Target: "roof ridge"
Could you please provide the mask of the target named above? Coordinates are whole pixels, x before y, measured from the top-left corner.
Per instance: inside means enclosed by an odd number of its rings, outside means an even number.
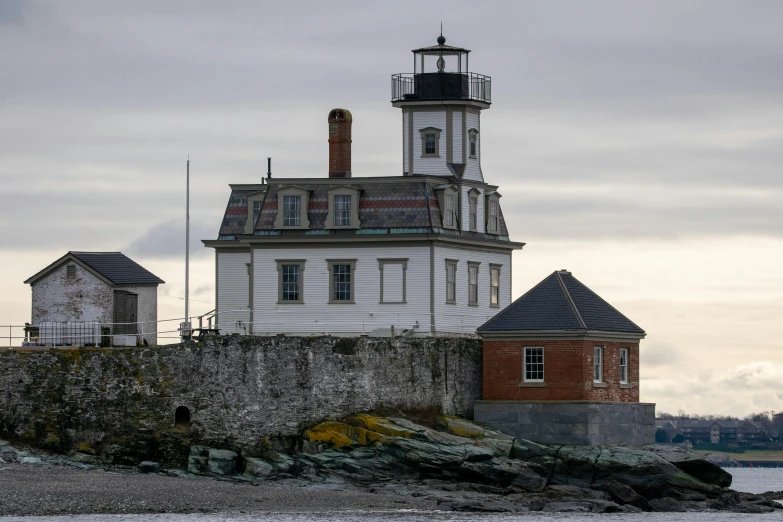
[[[593,294],[602,301],[614,311],[642,332],[646,332],[640,326],[631,320],[610,303],[588,287],[571,274],[571,276],[574,280],[577,283]]]
[[[550,278],[546,277],[531,288],[526,292],[513,301],[507,306],[495,314],[492,318],[479,328],[480,329],[491,324],[493,322],[500,317],[501,314],[510,308],[523,299],[529,294],[542,285]]]
[[[579,312],[579,311],[565,284],[560,275],[560,272],[556,270],[554,273],[559,284],[561,289],[565,295],[578,321],[583,328],[587,331],[587,327]]]

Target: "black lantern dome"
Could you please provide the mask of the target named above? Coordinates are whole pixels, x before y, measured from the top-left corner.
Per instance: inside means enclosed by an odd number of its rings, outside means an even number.
[[[487,104],[491,103],[491,78],[487,76],[469,72],[468,61],[470,50],[445,44],[447,39],[441,34],[437,39],[437,45],[412,50],[414,57],[414,74],[396,74],[392,76],[392,102],[426,100],[472,100],[482,102]]]

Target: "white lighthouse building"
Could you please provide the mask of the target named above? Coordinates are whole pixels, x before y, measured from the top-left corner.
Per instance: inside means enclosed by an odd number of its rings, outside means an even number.
[[[216,250],[216,319],[222,333],[310,335],[325,333],[340,335],[469,335],[511,302],[511,253],[524,245],[511,241],[501,208],[499,188],[486,182],[481,166],[481,137],[480,112],[491,105],[491,78],[468,71],[468,49],[449,46],[441,35],[434,46],[414,50],[414,73],[392,75],[392,106],[402,109],[402,176],[382,177],[351,171],[351,130],[353,115],[346,109],[334,109],[328,114],[329,172],[305,178],[268,177],[267,184],[234,184],[218,237],[203,244]]]

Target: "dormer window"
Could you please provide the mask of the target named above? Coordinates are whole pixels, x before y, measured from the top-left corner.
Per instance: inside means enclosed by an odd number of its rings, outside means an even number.
[[[300,226],[301,208],[301,196],[284,196],[283,199],[284,204],[283,215],[283,226]]]
[[[453,185],[441,185],[435,187],[438,198],[439,206],[441,210],[442,224],[443,228],[453,229],[457,229],[457,214],[456,210],[457,200],[457,187]]]
[[[439,148],[440,134],[441,130],[433,127],[429,127],[422,129],[420,129],[422,145],[421,153],[421,157],[439,157]]]
[[[492,234],[500,234],[500,217],[499,198],[501,197],[499,193],[493,191],[486,196],[486,223],[487,233]]]
[[[253,192],[247,195],[247,210],[248,214],[244,229],[244,234],[252,234],[263,207],[265,193],[262,191],[256,191],[258,192]]]
[[[326,221],[324,225],[326,229],[358,229],[361,225],[358,212],[359,204],[359,196],[360,190],[356,187],[348,185],[335,185],[328,189],[328,212]]]
[[[454,217],[455,195],[446,195],[445,197],[446,205],[445,210],[444,219],[446,226],[454,226]]]
[[[481,194],[479,190],[475,188],[471,188],[468,192],[469,227],[469,231],[474,232],[478,232],[478,198]]]
[[[278,189],[277,198],[277,215],[275,221],[275,229],[310,229],[310,223],[308,217],[309,191],[300,186],[285,186]]]
[[[351,195],[334,195],[334,222],[335,226],[350,226],[351,222]]]
[[[477,158],[477,141],[478,131],[475,129],[471,129],[469,132],[469,158]]]

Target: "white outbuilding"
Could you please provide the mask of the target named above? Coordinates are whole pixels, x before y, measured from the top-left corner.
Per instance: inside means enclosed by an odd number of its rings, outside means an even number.
[[[133,345],[140,343],[154,345],[157,341],[157,286],[165,282],[120,252],[69,252],[24,282],[31,285],[32,295],[31,325],[36,329],[38,344],[55,345],[90,345],[94,344]]]

